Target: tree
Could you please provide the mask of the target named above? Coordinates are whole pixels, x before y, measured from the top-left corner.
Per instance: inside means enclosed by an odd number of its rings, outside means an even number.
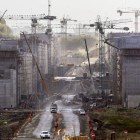
[[[8,25],[7,27],[5,20],[2,18],[0,22],[0,37],[8,37],[12,36],[12,31]]]
[[[94,46],[97,41],[96,38],[95,38],[91,36],[70,36],[72,37],[67,37],[65,40],[65,37],[61,37],[60,43],[63,48],[66,43],[66,52],[67,50],[71,50],[84,49],[85,47],[84,38],[86,38],[87,42],[89,48],[93,46]]]

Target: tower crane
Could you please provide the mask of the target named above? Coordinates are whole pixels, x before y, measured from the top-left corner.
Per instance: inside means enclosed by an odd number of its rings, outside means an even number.
[[[57,18],[54,16],[47,16],[44,14],[39,14],[37,15],[7,15],[3,17],[4,19],[11,20],[31,20],[32,33],[34,34],[36,31],[36,27],[38,24],[38,20],[52,20]]]
[[[32,33],[32,44],[33,52],[36,56],[37,52],[36,39],[36,28],[38,24],[38,20],[47,20],[48,18],[49,17],[44,14],[40,14],[38,15],[7,15],[3,17],[4,19],[11,20],[29,20],[31,21]],[[32,77],[32,84],[33,82],[32,86],[34,87],[31,87],[35,90],[35,94],[30,97],[31,100],[33,97],[38,98],[36,95],[37,91],[36,89],[37,81],[36,83],[37,79],[37,68],[34,64],[33,66],[32,75],[33,79]],[[33,46],[34,44],[34,48]]]
[[[49,50],[47,50],[48,56],[48,73],[51,74],[52,74],[52,69],[51,65],[52,67],[51,63],[52,65],[51,60],[51,41],[52,37],[51,28],[51,20],[57,19],[56,18],[56,16],[50,16],[50,6],[51,8],[50,0],[48,0],[48,15],[46,16],[45,14],[33,15],[10,15],[4,16],[4,19],[15,20],[31,20],[32,34],[33,35],[35,35],[35,41],[36,39],[36,28],[38,24],[38,20],[48,20],[48,28],[46,30],[45,34],[48,35],[47,49]],[[33,73],[33,78],[36,73],[36,67]],[[36,49],[34,52],[36,53]],[[35,43],[36,45],[36,40]],[[34,48],[36,48],[35,46]]]
[[[4,16],[4,19],[13,20],[31,20],[32,34],[36,34],[36,28],[38,24],[38,20],[48,20],[48,28],[46,30],[45,34],[47,34],[49,39],[48,44],[48,73],[52,73],[51,66],[51,37],[52,39],[51,34],[51,30],[52,32],[51,27],[51,20],[57,19],[56,18],[56,16],[50,16],[50,13],[51,9],[50,11],[51,4],[50,0],[48,0],[48,15],[46,16],[45,14],[33,15],[10,15]]]
[[[67,33],[67,23],[68,21],[72,21],[76,22],[78,20],[75,20],[68,18],[68,15],[67,18],[63,17],[64,18],[60,21],[61,25],[61,33],[64,34],[65,34],[64,45],[63,53],[64,57],[64,62],[66,65],[66,57],[65,59],[66,55],[66,47]]]
[[[127,11],[119,10],[117,10],[117,13],[120,13],[120,17],[123,13],[135,13],[135,33],[138,33],[138,17],[140,14],[140,9],[128,9]]]
[[[49,74],[53,74],[53,68],[52,70],[53,66],[52,60],[51,57],[52,59],[51,52],[51,46],[52,34],[51,21],[51,20],[48,20],[47,26],[48,26],[46,30],[46,33],[44,34],[48,35],[48,39],[49,37],[48,42],[48,72]],[[51,16],[51,0],[48,0],[48,15],[49,17],[53,17],[55,16]],[[53,18],[52,20],[55,19],[57,18]]]
[[[105,46],[104,41],[105,43],[104,39],[105,41],[105,29],[119,29],[126,30],[126,31],[130,29],[128,27],[120,28],[115,28],[115,24],[122,23],[131,22],[131,21],[129,18],[127,21],[127,19],[123,21],[123,20],[118,21],[118,20],[111,21],[105,20],[107,21],[101,21],[101,19],[99,15],[97,17],[97,22],[96,22],[92,24],[88,24],[90,25],[86,24],[83,26],[86,26],[95,27],[96,31],[97,29],[99,33],[99,77],[100,79],[99,88],[101,91],[102,94],[103,92],[104,87],[103,82],[103,78],[105,74],[105,57],[103,57],[105,53]],[[103,94],[102,95],[103,97]]]
[[[64,18],[60,21],[61,25],[61,33],[65,33],[67,36],[67,25],[68,21],[72,21],[76,22],[78,20],[75,20],[68,18],[68,15],[67,18],[63,17]],[[63,30],[64,28],[65,30],[66,31]]]

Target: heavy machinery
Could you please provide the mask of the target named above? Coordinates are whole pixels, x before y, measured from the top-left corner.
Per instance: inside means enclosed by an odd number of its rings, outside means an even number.
[[[119,20],[115,20],[111,21],[107,19],[106,21],[101,21],[101,19],[99,15],[97,17],[97,21],[95,23],[91,24],[87,24],[83,25],[86,26],[95,27],[95,28],[99,33],[99,88],[101,93],[103,93],[104,86],[103,85],[103,79],[105,75],[105,57],[103,57],[105,53],[105,46],[104,42],[105,38],[105,29],[119,29],[128,31],[129,29],[128,27],[118,28],[115,27],[116,24],[122,23],[131,22],[131,19]]]
[[[50,107],[50,112],[53,113],[57,113],[57,104],[53,104],[53,102]]]
[[[48,73],[51,74],[52,74],[52,71],[51,66],[52,66],[51,61],[51,44],[52,36],[51,21],[57,18],[55,17],[57,16],[52,16],[50,15],[51,11],[50,9],[51,5],[51,0],[48,0],[48,15],[46,16],[45,14],[33,15],[7,15],[3,17],[4,19],[13,20],[31,20],[32,34],[33,36],[34,34],[36,39],[36,28],[38,24],[38,20],[48,20],[47,28],[45,34],[48,35],[48,39],[49,38],[47,43],[48,47]]]
[[[31,20],[32,33],[32,37],[33,35],[36,39],[36,28],[38,24],[38,20],[48,20],[50,21],[56,19],[56,17],[54,16],[49,16],[51,15],[46,16],[45,14],[41,14],[37,15],[8,15],[3,17],[4,19],[13,20]],[[48,46],[48,72],[51,73],[51,28],[50,23],[47,29],[46,28],[46,33],[49,37]]]
[[[49,37],[48,42],[48,74],[53,74],[53,69],[52,60],[51,51],[52,53],[51,49],[51,45],[52,35],[51,20],[53,20],[57,18],[53,16],[51,16],[51,0],[48,0],[48,16],[53,18],[49,20],[48,21],[47,27],[48,26],[46,30],[46,33],[44,34],[48,35],[48,39]]]
[[[47,47],[48,50],[47,51],[48,55],[47,53],[48,59],[48,74],[52,75],[53,73],[53,67],[51,61],[52,63],[51,56],[52,58],[51,53],[51,47],[52,35],[51,24],[51,20],[57,19],[56,18],[56,16],[51,16],[50,13],[51,4],[50,1],[52,0],[48,0],[48,15],[46,16],[45,14],[33,15],[8,15],[4,16],[4,19],[13,20],[31,20],[32,34],[32,44],[34,44],[34,47],[33,48],[37,48],[36,45],[36,28],[38,24],[38,20],[48,20],[47,28],[45,34],[48,36]],[[33,77],[36,77],[36,73],[37,73],[36,67],[35,66],[33,69]],[[37,53],[35,49],[33,51],[33,52],[36,56]],[[44,82],[45,82],[44,78],[41,77],[44,85],[45,85]],[[47,90],[47,87],[44,88]],[[39,74],[40,72],[40,70],[38,69],[39,70]],[[48,91],[47,92],[48,94]],[[38,68],[38,66],[37,67]]]
[[[46,85],[46,83],[43,77],[40,69],[34,55],[30,46],[27,39],[25,33],[24,35],[24,31],[23,33],[24,37],[28,46],[34,60],[40,75],[42,80],[42,82],[44,86],[47,93],[46,95],[50,96],[50,94]]]
[[[31,20],[32,33],[35,34],[36,32],[36,27],[38,24],[38,20],[52,20],[57,18],[54,16],[47,16],[44,14],[40,14],[38,15],[7,15],[3,17],[4,19],[9,20]]]
[[[5,10],[5,11],[1,17],[0,18],[0,22],[1,20],[5,14],[7,10]]]
[[[60,21],[61,25],[61,34],[62,34],[66,35],[64,37],[64,46],[63,50],[64,62],[66,65],[66,57],[65,59],[66,55],[66,47],[67,33],[67,23],[68,21],[72,21],[76,22],[78,20],[73,20],[69,18],[68,19],[68,15],[67,18],[63,17],[64,18]]]

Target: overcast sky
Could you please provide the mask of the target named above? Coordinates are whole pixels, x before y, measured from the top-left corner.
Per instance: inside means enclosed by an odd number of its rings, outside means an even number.
[[[106,16],[107,17],[113,20],[120,19],[125,18],[123,19],[130,18],[134,21],[134,13],[124,14],[121,17],[117,12],[118,8],[127,8],[125,7],[137,8],[139,7],[140,10],[140,0],[51,0],[51,15],[55,16],[59,19],[63,17],[64,15],[66,16],[68,15],[71,19],[75,19],[79,21],[84,21],[85,23],[89,21],[94,22],[98,14],[99,15],[103,18],[101,19],[104,20]],[[0,5],[0,10],[2,13],[7,9],[6,15],[21,15],[25,14],[26,15],[37,14],[41,14],[45,13],[47,16],[48,12],[48,0],[1,0]],[[134,23],[130,25],[134,27]],[[9,21],[6,22],[9,23]]]

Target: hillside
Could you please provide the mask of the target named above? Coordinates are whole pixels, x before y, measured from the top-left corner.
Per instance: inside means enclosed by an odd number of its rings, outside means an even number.
[[[67,37],[66,42],[66,50],[74,50],[81,49],[85,49],[85,44],[84,40],[86,37],[87,44],[89,49],[90,48],[92,47],[96,44],[97,40],[95,37],[89,36],[69,36],[71,37]],[[65,37],[62,37],[60,41],[61,45],[64,46],[65,44]]]
[[[12,31],[8,25],[7,27],[5,20],[2,18],[0,22],[0,38],[4,37],[8,37],[12,36]]]
[[[81,55],[86,57],[87,55],[86,50],[85,43],[84,39],[86,39],[87,45],[89,52],[90,57],[94,57],[97,56],[98,52],[96,51],[97,47],[96,44],[98,44],[98,41],[96,37],[92,36],[70,36],[65,39],[65,37],[61,37],[60,40],[60,46],[61,44],[62,48],[66,48],[66,51],[67,55],[71,53],[68,52],[72,52],[73,55],[76,56],[78,55],[79,56]]]

